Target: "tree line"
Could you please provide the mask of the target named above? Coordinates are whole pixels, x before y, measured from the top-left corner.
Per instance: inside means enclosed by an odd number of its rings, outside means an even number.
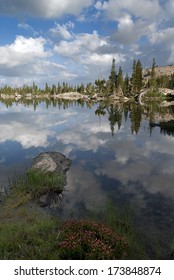
[[[136,60],[134,59],[132,66],[132,73],[130,76],[126,73],[124,76],[121,65],[119,66],[117,71],[116,62],[114,58],[113,58],[109,75],[107,80],[102,78],[96,79],[94,83],[88,83],[85,85],[82,83],[78,85],[72,85],[65,82],[61,83],[54,84],[51,86],[46,83],[44,88],[40,88],[34,83],[30,86],[25,84],[21,87],[11,87],[6,85],[0,88],[0,94],[13,94],[17,93],[23,95],[30,93],[34,95],[39,94],[59,94],[67,92],[76,92],[92,96],[95,94],[102,96],[107,96],[112,95],[130,97],[134,97],[140,94],[141,90],[145,88],[155,92],[159,87],[174,88],[174,74],[170,75],[163,75],[157,77],[155,72],[156,64],[155,58],[153,58],[152,64],[151,68],[145,76],[143,70],[142,64],[140,59]]]
[[[156,67],[157,67],[155,58],[153,58],[151,68],[145,76],[141,62],[139,58],[136,62],[135,58],[132,65],[132,73],[130,77],[127,73],[123,77],[123,72],[121,66],[119,66],[118,71],[117,73],[116,68],[115,60],[113,57],[110,73],[109,78],[107,81],[103,80],[97,80],[97,84],[100,84],[100,90],[103,89],[103,93],[106,92],[117,95],[122,95],[128,97],[136,96],[140,94],[140,92],[144,89],[146,89],[152,92],[157,92],[159,87],[160,88],[164,87],[172,89],[174,88],[174,74],[170,75],[165,75],[157,76],[156,73]],[[102,88],[103,84],[104,85],[106,86]]]

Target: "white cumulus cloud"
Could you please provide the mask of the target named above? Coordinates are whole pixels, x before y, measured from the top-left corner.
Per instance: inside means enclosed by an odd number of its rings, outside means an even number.
[[[66,40],[68,40],[72,38],[73,36],[69,30],[67,29],[71,29],[74,28],[74,23],[70,21],[65,24],[61,25],[57,23],[55,23],[55,27],[54,27],[49,30],[52,34],[53,35],[57,37],[60,37]]]
[[[30,62],[30,63],[37,58],[43,58],[48,56],[48,53],[44,50],[44,46],[46,42],[44,38],[40,37],[35,39],[33,38],[26,38],[22,36],[17,36],[15,40],[12,44],[8,45],[1,46],[0,49],[1,56],[0,65],[1,66],[3,65],[9,68],[16,66],[25,64]]]

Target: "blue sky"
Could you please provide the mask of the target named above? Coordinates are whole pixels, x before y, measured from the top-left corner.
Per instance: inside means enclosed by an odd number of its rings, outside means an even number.
[[[44,86],[47,81],[50,85],[65,81],[72,84],[92,82],[99,77],[108,78],[113,56],[115,58],[117,67],[122,66],[124,72],[131,72],[133,59],[141,59],[142,63],[144,67],[151,67],[152,59],[154,56],[158,65],[163,65],[174,64],[174,0],[110,0],[106,1],[90,0],[29,0],[0,0],[0,86],[7,84],[18,86],[25,84],[32,84],[33,81],[40,86]]]

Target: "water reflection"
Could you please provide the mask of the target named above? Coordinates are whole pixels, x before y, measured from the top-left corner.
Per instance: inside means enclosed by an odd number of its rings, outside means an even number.
[[[174,112],[173,107],[163,107],[156,104],[148,104],[144,106],[135,103],[111,104],[102,103],[97,104],[81,102],[72,102],[56,100],[47,100],[46,102],[29,100],[27,104],[21,102],[9,104],[1,103],[0,108],[1,115],[0,122],[0,182],[1,186],[7,185],[9,175],[15,172],[24,172],[30,164],[32,158],[42,151],[60,151],[72,160],[72,166],[68,173],[67,183],[62,208],[58,211],[60,215],[71,216],[78,216],[83,214],[86,209],[92,209],[104,205],[107,199],[111,198],[117,206],[127,208],[135,213],[137,226],[145,231],[153,238],[159,241],[158,236],[164,241],[163,248],[168,246],[173,235],[174,231],[173,221],[174,217],[174,192],[173,187],[174,175],[173,171],[174,157],[174,148],[173,128]]]

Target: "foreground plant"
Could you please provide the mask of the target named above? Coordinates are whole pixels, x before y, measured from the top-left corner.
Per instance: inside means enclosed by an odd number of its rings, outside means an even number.
[[[60,174],[55,172],[53,173],[49,172],[45,172],[33,170],[31,170],[27,172],[27,176],[21,176],[20,178],[16,178],[12,184],[12,189],[13,189],[18,192],[20,192],[24,194],[26,193],[30,193],[33,197],[39,196],[47,193],[52,192],[59,194],[62,193],[64,184],[65,184],[65,174]]]
[[[102,224],[97,223],[89,220],[81,220],[77,221],[75,220],[71,220],[64,223],[61,230],[59,238],[59,242],[58,246],[59,254],[60,259],[78,259],[82,260],[93,259],[97,260],[98,259],[126,259],[128,254],[128,244],[124,237],[119,235],[110,228]]]

